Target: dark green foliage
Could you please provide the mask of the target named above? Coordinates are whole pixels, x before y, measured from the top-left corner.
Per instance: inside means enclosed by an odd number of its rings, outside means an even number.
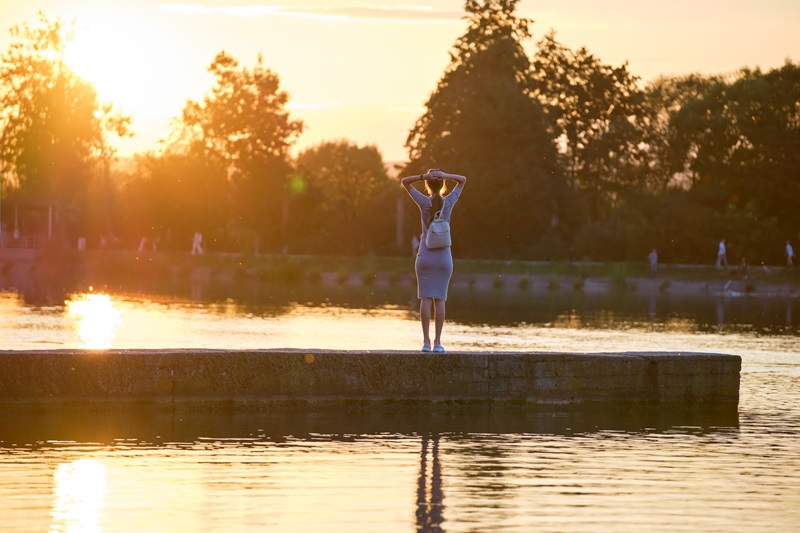
[[[714,262],[717,241],[724,237],[728,242],[728,261],[737,265],[743,256],[752,264],[780,262],[785,239],[797,240],[800,219],[791,199],[799,196],[798,151],[789,146],[800,146],[800,123],[797,119],[797,102],[800,98],[800,83],[797,66],[788,62],[784,67],[765,73],[747,70],[727,77],[694,75],[675,78],[660,78],[648,86],[645,94],[643,138],[647,147],[646,168],[649,176],[643,189],[629,188],[621,192],[609,213],[590,228],[583,228],[575,246],[597,259],[642,257],[648,246],[656,247],[662,260],[668,262]]]
[[[783,67],[764,73],[758,70],[743,70],[731,81],[717,81],[703,93],[690,100],[673,116],[675,149],[695,179],[695,187],[716,190],[714,208],[718,211],[735,210],[745,216],[749,212],[757,219],[776,218],[784,230],[793,234],[800,226],[800,212],[789,198],[800,198],[800,73],[800,66],[787,62]]]
[[[590,217],[601,216],[622,190],[643,185],[646,175],[641,169],[645,151],[641,143],[642,138],[640,125],[644,95],[638,87],[638,79],[627,70],[627,64],[617,67],[604,64],[586,49],[572,50],[555,41],[555,35],[552,31],[538,42],[529,80],[533,95],[543,104],[552,123],[553,134],[563,147],[560,157],[572,190],[585,198]]]
[[[515,17],[513,13],[516,1],[467,1],[468,31],[456,43],[451,55],[451,62],[410,134],[407,143],[410,153],[409,172],[420,172],[432,167],[469,176],[468,191],[460,201],[452,225],[459,253],[471,256],[527,256],[535,243],[550,230],[551,219],[557,217],[564,194],[564,186],[553,139],[547,129],[547,122],[541,105],[527,94],[526,79],[529,62],[519,41],[530,36],[528,28],[531,21]]]
[[[291,253],[363,254],[376,251],[393,252],[396,202],[401,192],[397,184],[389,180],[380,152],[373,146],[360,147],[346,141],[335,141],[321,144],[303,151],[297,158],[297,170],[292,179],[293,184],[290,205]]]

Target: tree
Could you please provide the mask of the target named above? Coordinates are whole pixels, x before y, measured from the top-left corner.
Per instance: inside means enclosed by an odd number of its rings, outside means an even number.
[[[380,152],[373,146],[360,147],[347,141],[343,140],[323,143],[299,153],[297,160],[297,170],[292,182],[293,200],[291,204],[291,227],[294,232],[292,241],[308,252],[341,254],[346,253],[359,254],[387,248],[393,244],[392,233],[394,218],[386,215],[393,212],[394,206],[391,202],[397,192],[396,185],[390,181]]]
[[[417,121],[407,139],[410,160],[406,172],[424,172],[427,167],[436,167],[468,176],[470,192],[460,200],[453,222],[456,247],[462,247],[474,256],[499,254],[527,256],[555,223],[563,206],[564,194],[555,148],[541,105],[527,94],[527,77],[530,63],[520,43],[531,36],[529,28],[531,20],[515,16],[514,11],[518,0],[468,0],[465,4],[468,27],[466,33],[456,41],[450,63],[426,105],[426,111]]]
[[[782,67],[767,71],[744,69],[732,80],[720,79],[692,98],[673,115],[672,124],[674,135],[672,142],[677,154],[693,177],[692,189],[696,196],[710,198],[712,207],[724,217],[725,225],[720,231],[740,229],[740,238],[767,260],[771,255],[765,247],[779,251],[782,240],[797,235],[800,223],[796,200],[800,195],[800,124],[800,65],[788,62]],[[769,244],[759,232],[768,226],[776,228],[777,234],[769,236]]]
[[[189,100],[184,108],[174,143],[185,151],[191,147],[196,153],[224,160],[229,168],[232,203],[237,225],[253,231],[256,236],[255,251],[260,249],[260,242],[264,240],[268,248],[279,249],[283,244],[284,207],[287,193],[287,179],[291,172],[288,151],[303,127],[300,121],[291,120],[285,108],[288,101],[288,94],[280,89],[279,76],[264,66],[260,54],[253,69],[240,66],[237,60],[223,51],[218,54],[208,68],[217,80],[211,91],[201,102]]]
[[[93,86],[69,70],[64,61],[64,51],[73,31],[58,19],[50,21],[40,12],[39,26],[17,25],[11,29],[12,43],[0,59],[0,166],[0,177],[6,185],[16,189],[18,194],[36,198],[81,204],[81,194],[85,191],[96,163],[109,160],[114,153],[108,139],[109,134],[128,135],[130,119],[114,112],[111,104],[101,104]]]
[[[533,58],[530,81],[532,93],[545,107],[552,122],[572,189],[587,194],[594,216],[600,216],[602,207],[608,200],[612,201],[628,187],[640,185],[647,179],[642,164],[644,153],[639,124],[644,96],[637,85],[638,79],[629,72],[626,64],[616,67],[604,64],[584,47],[574,51],[557,42],[552,31],[537,43],[537,52]]]
[[[647,163],[650,174],[648,185],[653,192],[659,192],[668,187],[676,187],[688,190],[694,183],[697,177],[689,166],[690,161],[686,156],[686,150],[681,139],[681,134],[676,129],[674,118],[685,106],[705,93],[713,86],[724,79],[719,76],[707,76],[696,74],[677,77],[660,77],[648,84],[644,91],[642,140],[646,148]]]
[[[230,213],[227,195],[227,173],[222,160],[213,165],[213,160],[190,152],[184,153],[168,151],[162,154],[148,153],[136,156],[134,172],[124,184],[121,196],[126,200],[118,209],[124,236],[129,243],[137,243],[142,236],[160,240],[159,249],[174,248],[188,250],[192,235],[196,231],[203,233],[205,242],[215,251],[222,250],[231,243],[226,242],[226,222]]]

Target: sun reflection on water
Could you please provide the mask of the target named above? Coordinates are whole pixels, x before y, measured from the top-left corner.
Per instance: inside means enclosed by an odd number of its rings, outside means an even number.
[[[66,316],[74,321],[77,332],[82,342],[82,347],[92,349],[102,349],[110,347],[116,336],[116,330],[120,323],[122,312],[117,308],[108,294],[75,294],[72,299],[66,302]]]
[[[102,528],[100,523],[105,502],[106,486],[106,472],[103,464],[94,460],[83,459],[67,463],[60,463],[54,474],[54,495],[50,533],[70,533],[79,531],[83,533],[102,532]]]

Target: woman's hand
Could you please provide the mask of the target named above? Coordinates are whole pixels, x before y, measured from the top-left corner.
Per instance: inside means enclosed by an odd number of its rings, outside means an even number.
[[[443,171],[437,169],[432,171],[427,174],[427,176],[431,179],[445,179]]]

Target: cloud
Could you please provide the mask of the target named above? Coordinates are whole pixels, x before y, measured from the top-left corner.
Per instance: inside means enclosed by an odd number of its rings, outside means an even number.
[[[200,4],[191,4],[163,3],[158,8],[172,13],[210,15],[220,14],[237,17],[265,17],[269,16],[303,18],[323,20],[346,21],[361,19],[400,20],[401,21],[439,21],[460,20],[464,15],[464,11],[448,11],[436,10],[429,6],[409,5],[379,5],[363,4],[340,6],[299,7],[291,6],[269,5],[258,4],[239,6],[223,6]]]

